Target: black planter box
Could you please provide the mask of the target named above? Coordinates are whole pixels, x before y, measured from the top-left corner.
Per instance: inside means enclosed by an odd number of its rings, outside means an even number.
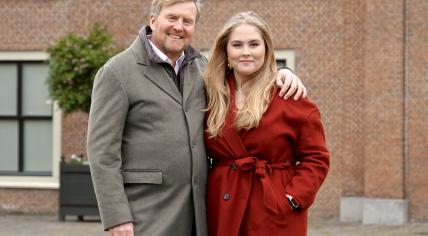
[[[61,161],[60,166],[60,180],[59,203],[59,220],[64,221],[66,215],[74,215],[78,216],[78,220],[82,221],[84,215],[99,216],[99,212],[91,177],[90,170],[88,165],[81,165],[67,164]]]

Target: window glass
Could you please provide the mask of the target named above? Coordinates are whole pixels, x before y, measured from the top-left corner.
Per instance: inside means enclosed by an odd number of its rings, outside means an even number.
[[[51,171],[52,167],[52,125],[51,121],[25,121],[24,126],[24,171]]]
[[[278,59],[276,60],[277,68],[283,68],[287,66],[286,60],[284,59]]]
[[[0,64],[0,115],[16,115],[17,111],[17,64]]]
[[[50,116],[52,111],[49,97],[48,84],[47,85],[49,66],[46,64],[39,63],[41,64],[23,64],[22,97],[23,102],[22,107],[23,115],[43,115]]]
[[[0,171],[18,171],[18,121],[0,121],[0,161]]]

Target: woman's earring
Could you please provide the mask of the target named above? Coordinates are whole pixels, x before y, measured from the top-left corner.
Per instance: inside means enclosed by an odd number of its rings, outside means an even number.
[[[227,59],[227,68],[230,70],[232,70],[232,67],[229,61],[229,59]]]

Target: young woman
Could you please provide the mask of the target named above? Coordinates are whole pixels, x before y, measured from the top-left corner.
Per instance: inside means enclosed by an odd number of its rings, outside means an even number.
[[[281,99],[275,86],[275,79],[277,75],[272,37],[268,26],[255,12],[245,12],[232,17],[225,25],[214,42],[213,51],[204,76],[208,98],[206,121],[205,144],[209,155],[213,160],[213,167],[209,173],[207,195],[208,230],[210,236],[233,236],[237,235],[254,236],[266,235],[270,236],[281,235],[304,236],[307,230],[307,210],[313,202],[316,194],[327,174],[329,166],[329,155],[326,147],[324,133],[319,110],[315,104],[308,99],[301,99],[297,101]]]

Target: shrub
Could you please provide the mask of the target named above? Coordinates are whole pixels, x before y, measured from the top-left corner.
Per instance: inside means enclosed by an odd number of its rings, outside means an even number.
[[[49,61],[50,71],[49,86],[50,96],[57,101],[61,109],[66,113],[77,111],[89,112],[91,100],[91,94],[94,78],[97,71],[103,64],[117,52],[115,48],[112,36],[105,27],[99,24],[95,24],[90,31],[88,36],[84,37],[71,33],[62,38],[46,50],[50,56],[50,63]]]

